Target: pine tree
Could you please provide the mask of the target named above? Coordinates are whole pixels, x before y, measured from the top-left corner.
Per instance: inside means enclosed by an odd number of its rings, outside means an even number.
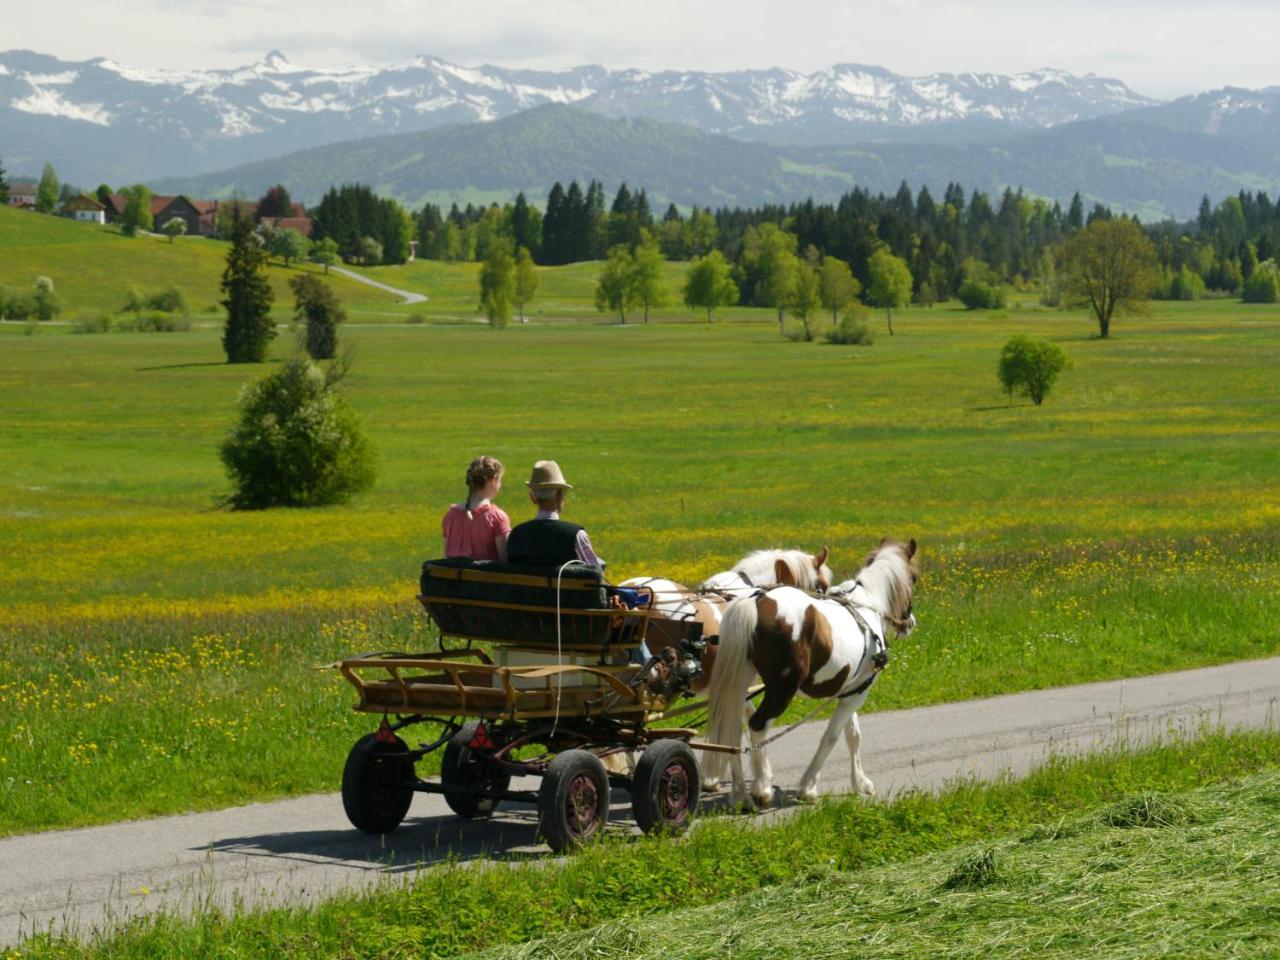
[[[1067,213],[1066,226],[1068,232],[1073,232],[1080,229],[1084,226],[1084,221],[1083,202],[1080,194],[1077,190],[1073,196]]]
[[[230,229],[230,247],[221,283],[225,299],[220,302],[228,310],[222,343],[229,363],[263,362],[268,342],[277,335],[269,315],[273,295],[266,273],[267,254],[260,246],[255,235],[251,218],[243,215],[238,207],[233,211]]]
[[[568,223],[565,191],[561,184],[557,181],[552,187],[548,195],[542,227],[542,245],[540,263],[551,265],[560,265],[567,262],[565,252],[565,240]]]

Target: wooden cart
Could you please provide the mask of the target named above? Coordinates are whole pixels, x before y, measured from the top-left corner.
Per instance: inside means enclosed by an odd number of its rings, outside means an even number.
[[[636,822],[645,832],[685,830],[699,805],[700,773],[691,743],[695,729],[653,725],[702,706],[676,702],[689,696],[689,684],[700,670],[701,628],[696,624],[650,617],[652,595],[643,590],[628,596],[634,607],[610,606],[609,597],[619,595],[586,568],[553,571],[460,561],[438,561],[425,564],[421,602],[440,632],[439,654],[376,653],[352,657],[335,665],[360,694],[355,710],[383,716],[377,730],[360,739],[350,751],[343,774],[342,801],[353,826],[371,833],[385,833],[400,825],[416,792],[441,793],[452,811],[471,820],[491,816],[504,800],[536,803],[541,837],[558,853],[598,836],[608,819],[610,788],[628,789]],[[434,740],[411,747],[401,735],[407,727],[432,720],[442,729]],[[415,763],[443,747],[440,781],[419,778]],[[538,790],[511,790],[513,776],[540,776]]]

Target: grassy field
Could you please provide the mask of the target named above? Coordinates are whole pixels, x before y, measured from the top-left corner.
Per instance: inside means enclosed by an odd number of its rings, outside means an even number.
[[[0,604],[9,668],[0,685],[0,834],[109,820],[335,787],[347,747],[370,724],[347,711],[352,696],[334,675],[307,669],[353,651],[430,645],[412,603],[419,561],[439,553],[438,516],[461,493],[464,465],[479,451],[498,455],[512,472],[502,502],[517,522],[531,514],[519,480],[535,458],[556,457],[577,486],[567,516],[587,525],[614,578],[659,573],[694,583],[752,549],[770,545],[830,546],[836,572],[847,576],[881,535],[914,536],[922,543],[921,629],[901,645],[868,708],[878,709],[1206,664],[1279,652],[1280,403],[1274,373],[1280,360],[1280,318],[1274,309],[1217,302],[1160,305],[1151,318],[1121,323],[1113,340],[1095,341],[1084,316],[1028,309],[977,315],[948,307],[908,311],[869,349],[784,342],[767,311],[744,311],[735,323],[531,324],[498,333],[480,325],[349,326],[341,335],[357,353],[344,387],[381,454],[377,489],[342,509],[237,513],[216,507],[228,487],[215,453],[250,369],[225,365],[216,333],[92,337],[0,328]],[[1044,408],[1008,402],[995,385],[995,360],[1006,337],[1024,331],[1057,339],[1074,363]],[[551,273],[567,303],[589,283],[578,266]],[[272,346],[275,361],[297,348],[284,336]]]
[[[127,239],[116,230],[57,217],[45,216],[0,206],[0,285],[29,290],[38,274],[50,276],[70,318],[94,310],[119,311],[131,285],[148,294],[173,285],[184,291],[191,311],[221,320],[219,286],[228,244],[206,238],[184,237],[170,243],[167,238],[147,235]],[[399,302],[395,296],[333,274],[329,278],[336,292],[353,311],[373,312]],[[269,275],[275,295],[275,312],[282,320],[291,314],[293,299],[287,280],[301,271],[320,272],[316,265],[295,265],[287,269],[273,260]]]
[[[1110,956],[1148,956],[1156,943],[1188,956],[1239,955],[1274,942],[1280,923],[1273,898],[1279,870],[1275,809],[1280,793],[1280,737],[1275,732],[1226,735],[1210,731],[1202,738],[1128,753],[1123,745],[1089,760],[1054,760],[1021,782],[959,783],[939,795],[908,794],[889,804],[834,798],[760,830],[722,819],[703,823],[686,839],[605,840],[550,870],[543,862],[450,865],[333,898],[312,908],[222,911],[199,906],[194,917],[170,915],[123,919],[81,942],[53,931],[26,942],[13,958],[135,958],[213,956],[443,958],[491,947],[494,956],[553,957],[1025,956],[1032,949],[1077,957],[1088,947]]]

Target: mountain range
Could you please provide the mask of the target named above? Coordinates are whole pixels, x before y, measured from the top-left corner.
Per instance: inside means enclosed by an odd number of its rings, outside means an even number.
[[[11,174],[35,173],[47,158],[65,180],[86,185],[140,181],[204,196],[250,193],[282,180],[303,200],[314,200],[332,183],[357,179],[415,205],[424,198],[501,199],[522,190],[539,197],[553,180],[590,179],[645,185],[655,200],[709,204],[833,198],[857,184],[874,191],[895,189],[902,179],[940,189],[951,180],[990,191],[1017,184],[1034,193],[1063,200],[1074,192],[1147,216],[1187,215],[1202,196],[1280,186],[1280,88],[1252,91],[1227,89],[1163,104],[1141,96],[1117,80],[1044,69],[1010,76],[972,73],[905,77],[875,66],[844,64],[807,74],[779,69],[728,72],[611,70],[597,65],[552,71],[460,66],[426,55],[390,67],[304,68],[274,51],[255,64],[230,70],[159,71],[133,68],[109,60],[65,61],[35,52],[0,52],[0,155]]]

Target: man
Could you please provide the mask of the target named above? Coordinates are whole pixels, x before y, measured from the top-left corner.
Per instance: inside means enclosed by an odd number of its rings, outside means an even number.
[[[574,488],[565,479],[557,463],[548,459],[535,462],[528,485],[530,498],[538,510],[534,519],[518,525],[511,531],[507,545],[510,562],[544,566],[557,566],[576,559],[602,571],[604,564],[595,554],[585,528],[562,520],[559,515],[567,491]]]

